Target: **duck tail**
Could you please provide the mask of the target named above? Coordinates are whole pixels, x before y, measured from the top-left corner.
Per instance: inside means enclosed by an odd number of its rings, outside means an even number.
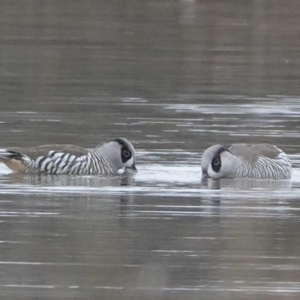
[[[24,155],[22,153],[6,149],[0,149],[0,161],[2,161],[4,162],[8,160],[22,160],[23,157],[24,159]]]
[[[14,151],[6,149],[0,149],[0,162],[2,162],[9,168],[14,171],[19,172],[25,172],[26,168],[26,166],[24,162],[26,160],[27,156],[19,152]]]

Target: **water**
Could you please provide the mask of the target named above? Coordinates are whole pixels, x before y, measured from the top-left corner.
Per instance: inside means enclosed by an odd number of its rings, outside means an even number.
[[[298,299],[300,292],[300,243],[299,232],[300,208],[299,89],[300,69],[298,55],[300,46],[298,37],[300,1],[290,0],[288,5],[283,1],[145,1],[4,1],[0,3],[0,66],[1,96],[0,125],[1,147],[38,145],[52,143],[73,143],[90,148],[112,137],[124,136],[132,141],[137,151],[138,173],[132,176],[101,177],[35,176],[12,174],[4,166],[0,165],[0,298],[9,299]],[[293,175],[290,181],[228,180],[201,182],[200,158],[205,148],[214,143],[230,144],[235,142],[274,143],[287,152],[293,164]]]

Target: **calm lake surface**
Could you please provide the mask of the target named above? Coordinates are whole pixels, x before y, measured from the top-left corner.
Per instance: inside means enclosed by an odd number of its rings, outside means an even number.
[[[0,127],[1,147],[26,146],[54,143],[72,143],[91,148],[113,137],[125,136],[136,147],[138,173],[132,176],[101,177],[85,176],[33,176],[12,174],[1,164],[0,173],[0,299],[280,299],[300,299],[300,151],[299,133],[300,99],[300,4],[298,0],[211,1],[181,0],[139,1],[135,0],[83,1],[10,0],[0,2]],[[234,142],[274,143],[289,154],[294,167],[292,179],[288,181],[229,180],[201,182],[200,157],[206,148],[215,143],[230,144]]]

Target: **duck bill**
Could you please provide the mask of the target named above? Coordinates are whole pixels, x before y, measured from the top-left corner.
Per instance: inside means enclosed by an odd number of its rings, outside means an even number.
[[[134,163],[131,167],[126,167],[126,169],[125,170],[130,173],[136,173],[137,171],[137,169]]]

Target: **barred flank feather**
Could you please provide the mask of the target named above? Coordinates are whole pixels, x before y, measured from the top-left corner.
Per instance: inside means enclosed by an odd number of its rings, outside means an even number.
[[[291,164],[285,153],[281,152],[277,158],[273,159],[267,158],[269,157],[260,156],[255,164],[250,164],[247,160],[242,160],[242,163],[236,174],[235,178],[246,178],[244,177],[259,179],[263,179],[267,178],[274,179],[283,179],[290,178],[291,174]]]
[[[42,156],[39,157],[35,160],[25,161],[27,162],[26,166],[27,166],[25,173],[39,173],[56,174],[79,175],[114,174],[116,170],[113,167],[109,161],[104,158],[101,154],[95,150],[91,150],[87,155],[80,156],[78,157],[69,153],[64,153],[60,152],[50,151],[48,157]]]

